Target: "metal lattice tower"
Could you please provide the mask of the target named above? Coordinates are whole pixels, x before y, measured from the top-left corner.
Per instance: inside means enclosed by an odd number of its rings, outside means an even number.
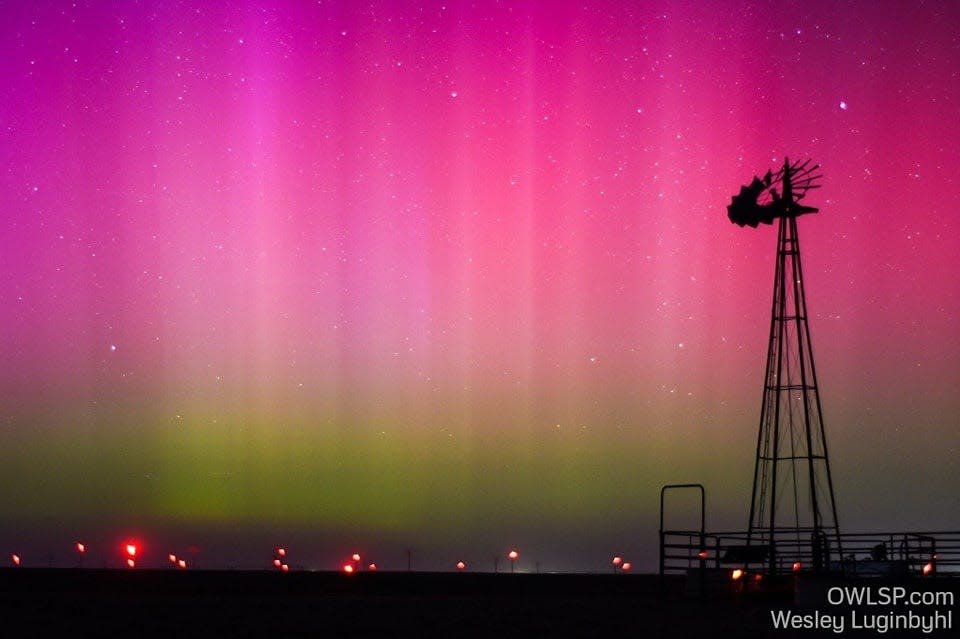
[[[754,473],[748,537],[752,561],[764,562],[766,573],[776,574],[800,567],[821,571],[829,568],[832,553],[842,558],[838,522],[819,392],[812,350],[797,228],[797,216],[818,210],[798,204],[808,190],[818,188],[818,165],[810,166],[809,161],[793,165],[785,161],[783,168],[742,188],[728,208],[730,220],[742,226],[778,222],[778,244],[766,369]]]

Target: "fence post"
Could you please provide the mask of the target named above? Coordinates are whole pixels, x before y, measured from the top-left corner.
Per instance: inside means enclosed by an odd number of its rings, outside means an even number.
[[[668,489],[675,489],[694,488],[699,490],[700,494],[700,528],[699,533],[700,545],[698,552],[704,550],[705,536],[705,490],[702,484],[696,483],[689,484],[672,484],[662,486],[660,493],[660,518],[659,523],[660,545],[660,577],[661,587],[664,585],[665,565],[665,551],[664,546],[666,535],[664,528],[664,500],[665,494]],[[701,559],[700,564],[702,570],[704,563]]]

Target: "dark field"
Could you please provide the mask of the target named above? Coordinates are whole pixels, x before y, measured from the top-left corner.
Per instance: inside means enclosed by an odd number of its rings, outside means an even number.
[[[325,572],[179,571],[117,571],[34,569],[0,569],[0,609],[3,637],[238,637],[351,637],[362,636],[409,637],[439,636],[462,637],[709,637],[788,637],[839,636],[829,631],[772,629],[769,609],[791,606],[792,595],[782,593],[747,599],[727,595],[705,599],[684,595],[683,579],[674,578],[662,583],[653,575],[555,575],[464,573],[363,573],[352,575]],[[931,636],[947,637],[955,634],[938,632]]]
[[[92,571],[43,569],[8,569],[0,571],[0,611],[6,636],[205,637],[256,636],[324,637],[334,636],[510,636],[702,636],[715,632],[728,636],[755,636],[764,622],[752,607],[729,601],[706,603],[680,596],[681,582],[669,581],[662,595],[658,578],[644,575],[543,575],[515,574],[363,573],[354,575],[302,572],[283,573],[265,572]]]

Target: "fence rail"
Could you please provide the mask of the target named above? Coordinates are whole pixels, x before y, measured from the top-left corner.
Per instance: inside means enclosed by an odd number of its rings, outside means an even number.
[[[811,541],[811,531],[796,530],[776,535],[772,541],[768,536],[756,532],[749,540],[746,532],[707,533],[703,531],[676,530],[660,532],[660,574],[687,572],[692,568],[768,569],[768,550],[774,548],[776,573],[812,570],[816,567],[827,571],[860,576],[960,576],[960,531],[851,533],[831,534],[828,539],[838,541],[840,547],[817,548]]]

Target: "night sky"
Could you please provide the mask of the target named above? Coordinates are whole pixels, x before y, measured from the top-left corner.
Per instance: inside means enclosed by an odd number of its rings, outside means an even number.
[[[708,528],[743,530],[747,523],[772,293],[776,231],[732,226],[725,208],[741,184],[792,157],[821,163],[824,185],[804,202],[821,209],[799,220],[812,335],[842,531],[959,529],[960,472],[960,183],[960,9],[955,2],[766,2],[450,2],[8,2],[0,6],[0,487],[0,558],[19,551],[27,564],[68,564],[74,541],[85,540],[95,563],[119,562],[116,543],[130,535],[143,539],[146,564],[190,545],[208,566],[268,566],[274,544],[290,545],[293,565],[327,568],[357,547],[386,567],[405,568],[408,548],[419,568],[451,568],[459,558],[482,570],[513,545],[521,549],[521,569],[603,570],[615,551],[647,569],[655,567],[658,494],[663,483],[698,481],[707,484]],[[691,522],[681,498],[670,515]]]

